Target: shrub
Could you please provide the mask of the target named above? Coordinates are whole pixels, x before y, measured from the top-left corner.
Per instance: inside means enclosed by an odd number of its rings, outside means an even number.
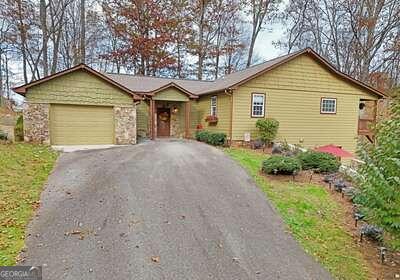
[[[6,141],[8,138],[8,134],[0,130],[0,140],[2,140]]]
[[[298,159],[293,157],[282,156],[278,155],[274,155],[263,161],[262,165],[262,169],[264,173],[271,174],[293,174],[297,172],[301,169],[301,165]]]
[[[278,130],[279,126],[279,122],[277,120],[273,119],[269,118],[271,119],[259,119],[256,123],[256,127],[258,128],[260,135],[260,140],[261,140],[268,145],[272,143],[272,142],[276,137]]]
[[[216,146],[220,146],[225,144],[227,138],[225,133],[217,132],[212,132],[204,130],[198,130],[200,131],[196,131],[196,135],[195,136],[196,140],[207,143],[208,144]]]
[[[358,157],[365,163],[360,165],[358,169],[357,183],[360,189],[360,193],[356,198],[356,202],[360,204],[368,220],[376,224],[393,233],[400,234],[400,171],[400,96],[396,96],[393,100],[390,108],[391,118],[378,123],[375,132],[375,143],[360,142],[358,149]]]
[[[16,125],[14,130],[15,132],[15,140],[18,141],[23,141],[24,137],[23,130],[23,117],[21,114],[17,119]]]
[[[300,160],[302,167],[303,170],[314,169],[318,172],[337,172],[340,166],[340,162],[337,159],[337,158],[332,155],[325,153],[313,151],[305,151],[307,152],[302,152],[297,155],[297,158]]]

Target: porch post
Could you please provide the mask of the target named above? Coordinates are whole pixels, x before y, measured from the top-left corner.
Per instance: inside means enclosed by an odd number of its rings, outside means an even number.
[[[186,102],[185,103],[185,138],[190,138],[190,116],[191,104],[190,99]]]
[[[150,99],[149,115],[150,119],[150,139],[153,140],[154,140],[155,136],[155,130],[154,126],[155,122],[154,119],[155,105],[155,101],[152,99]]]

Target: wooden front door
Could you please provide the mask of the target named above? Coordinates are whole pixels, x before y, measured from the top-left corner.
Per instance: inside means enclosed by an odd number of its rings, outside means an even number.
[[[170,135],[170,116],[171,116],[170,112],[170,108],[157,108],[157,136],[160,137],[169,137]]]

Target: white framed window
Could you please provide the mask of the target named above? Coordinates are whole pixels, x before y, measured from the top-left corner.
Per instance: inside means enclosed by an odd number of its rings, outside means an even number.
[[[320,109],[320,113],[323,114],[336,114],[337,106],[337,99],[335,98],[327,98],[323,97],[321,98]]]
[[[213,116],[217,116],[217,96],[212,96],[210,102],[211,106],[210,104],[210,115]]]
[[[265,94],[261,93],[254,93],[252,94],[251,117],[264,117],[265,115]]]

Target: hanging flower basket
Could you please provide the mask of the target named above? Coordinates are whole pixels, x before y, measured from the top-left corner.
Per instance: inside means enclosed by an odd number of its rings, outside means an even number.
[[[207,116],[205,119],[205,121],[209,123],[210,124],[216,124],[218,122],[218,118],[217,116],[209,115],[211,116]]]

